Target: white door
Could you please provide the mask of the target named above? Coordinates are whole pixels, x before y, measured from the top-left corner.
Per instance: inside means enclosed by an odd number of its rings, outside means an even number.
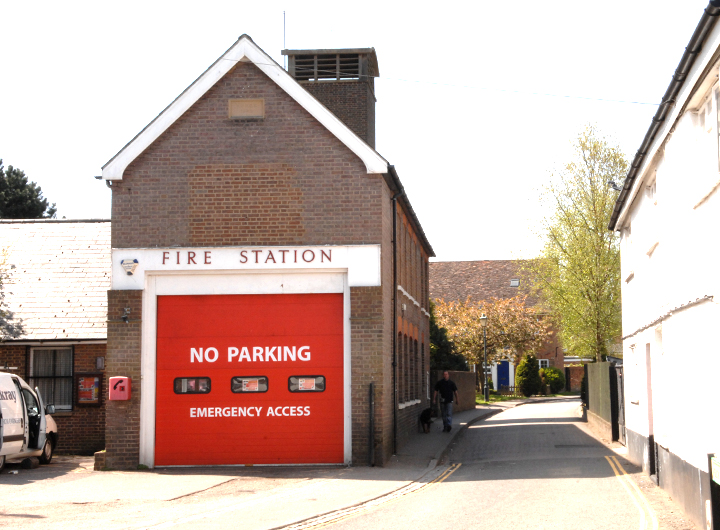
[[[46,437],[46,432],[47,426],[45,414],[45,405],[38,387],[35,387],[35,391],[37,398],[39,406],[39,433],[38,437],[37,448],[40,449],[44,448]]]
[[[0,379],[0,407],[2,411],[2,454],[14,454],[22,451],[25,441],[25,434],[26,424],[24,416],[24,403],[20,389],[14,378],[5,377]]]

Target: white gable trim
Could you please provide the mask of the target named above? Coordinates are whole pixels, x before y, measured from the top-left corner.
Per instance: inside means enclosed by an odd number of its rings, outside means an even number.
[[[121,180],[126,167],[158,138],[178,119],[240,61],[251,62],[255,65],[322,124],[363,161],[369,174],[388,173],[388,162],[353,132],[349,128],[291,77],[287,72],[262,50],[247,36],[243,35],[238,41],[144,129],[103,167],[102,177],[106,180]]]

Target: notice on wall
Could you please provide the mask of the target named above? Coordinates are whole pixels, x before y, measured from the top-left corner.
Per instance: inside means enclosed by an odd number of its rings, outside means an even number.
[[[100,389],[102,376],[98,374],[94,374],[92,375],[81,375],[77,376],[77,403],[80,405],[100,405],[101,387]]]

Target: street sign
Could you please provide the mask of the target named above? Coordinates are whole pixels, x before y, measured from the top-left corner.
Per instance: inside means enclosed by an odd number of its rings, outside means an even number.
[[[711,457],[711,469],[712,479],[715,483],[720,484],[720,458],[716,457]]]

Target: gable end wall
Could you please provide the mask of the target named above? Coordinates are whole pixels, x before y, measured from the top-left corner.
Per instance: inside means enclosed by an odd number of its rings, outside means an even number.
[[[381,175],[368,175],[363,162],[333,135],[254,65],[240,62],[127,168],[122,181],[113,182],[113,248],[185,246],[352,244],[380,243],[381,235],[380,201],[383,185]],[[265,118],[261,120],[232,120],[228,118],[228,99],[261,98],[265,100]]]

